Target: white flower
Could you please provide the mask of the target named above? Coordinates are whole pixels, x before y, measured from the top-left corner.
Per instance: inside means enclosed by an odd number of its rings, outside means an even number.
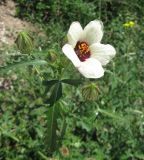
[[[104,66],[115,56],[116,52],[113,46],[112,46],[108,44],[102,44],[100,43],[103,36],[103,25],[101,21],[95,20],[87,24],[85,28],[83,30],[79,22],[73,22],[70,27],[67,35],[68,39],[68,43],[63,46],[62,50],[67,57],[71,60],[74,65],[84,77],[89,78],[99,78],[103,76],[104,74],[104,70],[102,66]]]

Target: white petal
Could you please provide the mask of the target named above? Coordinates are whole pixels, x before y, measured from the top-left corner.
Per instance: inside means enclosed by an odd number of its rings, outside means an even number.
[[[98,20],[93,20],[95,21],[92,21],[86,25],[86,27],[84,29],[84,38],[82,39],[86,40],[86,42],[90,45],[94,43],[100,42],[103,36],[103,24],[102,22]]]
[[[74,50],[71,45],[67,44],[65,44],[62,49],[63,53],[71,60],[75,67],[79,67],[81,63],[81,62],[78,57],[74,51]]]
[[[107,65],[105,64],[109,63],[110,60],[115,56],[116,52],[115,48],[112,46],[108,44],[107,45],[98,43],[96,43],[90,46],[91,56],[92,57],[96,59],[101,62],[102,65]]]
[[[73,46],[73,48],[74,48],[78,40],[79,41],[81,39],[83,32],[83,30],[79,22],[73,22],[70,27],[67,35],[69,44]]]
[[[104,71],[102,67],[100,62],[93,58],[90,58],[85,61],[81,63],[81,65],[78,69],[79,71],[84,77],[89,78],[99,78],[103,76],[104,75]]]

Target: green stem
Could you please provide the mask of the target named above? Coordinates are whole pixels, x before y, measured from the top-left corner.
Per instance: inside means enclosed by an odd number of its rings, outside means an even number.
[[[39,150],[38,153],[41,157],[42,158],[45,160],[49,160],[50,159],[41,152]]]

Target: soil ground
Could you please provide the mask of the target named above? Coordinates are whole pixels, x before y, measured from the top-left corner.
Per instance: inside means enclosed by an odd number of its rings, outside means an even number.
[[[15,40],[17,36],[17,33],[23,30],[31,31],[33,32],[37,32],[38,28],[37,30],[38,27],[35,26],[31,23],[20,19],[15,16],[16,12],[16,4],[11,0],[6,0],[6,3],[1,3],[0,6],[0,46],[4,43],[8,44],[9,45],[13,45]]]

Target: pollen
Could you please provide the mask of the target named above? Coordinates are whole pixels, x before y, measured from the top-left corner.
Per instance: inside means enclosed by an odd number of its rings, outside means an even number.
[[[78,41],[74,49],[77,55],[80,60],[80,61],[84,61],[90,57],[91,53],[90,52],[89,45],[85,42],[81,41],[83,42],[79,41]]]

